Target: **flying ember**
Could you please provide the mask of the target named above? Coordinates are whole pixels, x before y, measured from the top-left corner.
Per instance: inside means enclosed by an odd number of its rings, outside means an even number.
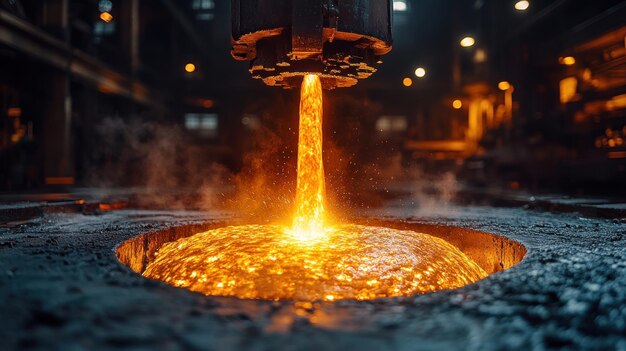
[[[163,245],[158,252],[157,258],[147,266],[144,276],[208,295],[233,296],[241,298],[300,301],[354,299],[361,300],[385,297],[404,296],[440,290],[457,288],[484,278],[487,274],[479,266],[454,246],[441,239],[422,233],[361,225],[328,223],[325,217],[325,187],[322,154],[322,88],[317,75],[305,75],[301,91],[296,196],[294,219],[290,225],[249,225],[224,227],[207,231]]]

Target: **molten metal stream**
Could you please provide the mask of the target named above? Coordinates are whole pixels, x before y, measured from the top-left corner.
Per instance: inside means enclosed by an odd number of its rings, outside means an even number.
[[[325,189],[324,170],[322,156],[322,89],[320,79],[315,75],[306,75],[303,80],[301,94],[299,130],[297,175],[296,209],[291,232],[297,239],[304,241],[316,240],[325,237],[324,209]]]
[[[144,276],[209,295],[234,296],[244,298],[279,300],[288,299],[301,301],[351,299],[363,300],[384,297],[404,296],[460,287],[483,278],[487,275],[479,266],[455,247],[443,240],[423,233],[349,224],[332,224],[325,221],[325,188],[322,155],[322,90],[319,78],[314,75],[306,75],[303,81],[301,94],[296,199],[295,212],[291,227],[280,225],[250,225],[219,228],[163,245],[154,261],[147,266]]]

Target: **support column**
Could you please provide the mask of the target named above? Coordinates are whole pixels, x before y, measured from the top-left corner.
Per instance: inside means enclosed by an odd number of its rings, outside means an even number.
[[[69,80],[67,72],[54,69],[50,73],[47,78],[44,100],[43,137],[44,175],[44,180],[46,185],[70,185],[74,183],[74,173],[73,156],[71,148],[72,141],[71,126],[71,98],[69,90]]]
[[[120,12],[121,16],[119,23],[123,44],[124,55],[128,58],[129,67],[128,67],[130,75],[134,80],[136,78],[140,63],[139,58],[139,0],[125,0],[120,2],[121,10]]]
[[[41,83],[45,86],[42,98],[43,110],[43,120],[42,139],[44,170],[43,168],[44,183],[51,186],[68,185],[74,184],[74,162],[71,146],[72,142],[71,123],[71,102],[69,68],[70,58],[68,56],[68,69],[60,69],[52,68]],[[69,44],[69,22],[68,15],[69,0],[46,0],[45,5],[45,25],[50,31]]]

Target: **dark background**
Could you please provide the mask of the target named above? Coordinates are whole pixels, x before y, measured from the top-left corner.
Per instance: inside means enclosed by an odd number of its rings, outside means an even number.
[[[626,1],[531,0],[528,10],[518,11],[513,0],[406,0],[394,2],[394,47],[375,74],[354,87],[325,92],[325,162],[331,188],[343,194],[417,174],[453,174],[466,187],[584,194],[625,195],[626,187]],[[123,187],[192,188],[208,184],[246,183],[246,174],[264,174],[266,179],[256,185],[270,189],[293,182],[297,136],[298,92],[268,87],[248,75],[246,62],[237,62],[230,57],[230,1],[221,0],[0,0],[0,192],[35,192],[64,191],[78,187]],[[464,49],[459,42],[465,35],[475,38],[475,45]],[[412,72],[422,66],[427,74],[420,79]],[[193,72],[184,71],[189,62],[196,66]],[[103,11],[112,16],[108,22],[102,18]],[[411,86],[403,85],[404,78],[411,78]],[[506,81],[510,89],[500,89]]]

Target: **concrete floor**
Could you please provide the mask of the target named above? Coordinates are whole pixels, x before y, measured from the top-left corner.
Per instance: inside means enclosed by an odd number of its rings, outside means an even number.
[[[569,349],[626,350],[626,222],[585,218],[574,214],[554,214],[536,211],[487,207],[458,207],[445,211],[422,213],[418,216],[410,208],[389,206],[368,213],[373,216],[472,228],[504,235],[522,243],[529,249],[526,258],[516,266],[461,289],[411,297],[359,302],[349,301],[308,305],[285,302],[246,301],[230,298],[206,297],[142,278],[117,261],[113,249],[118,243],[137,234],[167,227],[222,218],[218,213],[122,210],[96,215],[75,213],[47,214],[11,228],[0,228],[0,350],[277,350],[434,350]]]

